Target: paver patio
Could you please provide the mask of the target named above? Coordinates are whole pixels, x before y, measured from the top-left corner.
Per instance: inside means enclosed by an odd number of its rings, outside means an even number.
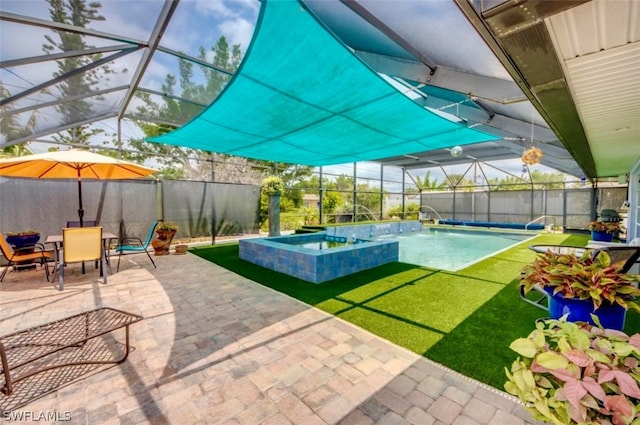
[[[0,336],[104,305],[145,316],[143,321],[131,326],[132,352],[125,364],[94,369],[67,368],[53,372],[33,383],[30,379],[17,384],[15,396],[0,395],[1,420],[6,422],[35,415],[56,415],[66,423],[93,424],[381,424],[521,425],[533,423],[522,407],[506,394],[478,383],[393,344],[351,324],[249,280],[191,254],[156,257],[158,268],[154,270],[144,254],[124,257],[119,272],[109,276],[108,285],[103,285],[91,265],[83,276],[77,264],[65,272],[65,290],[61,292],[45,280],[43,271],[9,272],[0,288]],[[117,349],[125,334],[116,333],[104,337],[102,350]],[[33,391],[45,391],[46,384],[60,385],[52,392],[34,400]]]

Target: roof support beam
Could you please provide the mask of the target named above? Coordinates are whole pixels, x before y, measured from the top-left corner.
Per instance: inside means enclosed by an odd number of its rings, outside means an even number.
[[[0,106],[6,105],[18,99],[22,98],[39,91],[45,88],[56,84],[83,73],[89,70],[103,65],[135,51],[139,50],[139,47],[133,47],[103,58],[79,68],[77,68],[60,76],[28,89],[7,98],[0,100]]]
[[[380,31],[405,50],[429,68],[431,73],[435,72],[437,67],[436,63],[422,52],[411,44],[355,0],[339,0],[356,13],[366,21]]]
[[[156,117],[144,116],[137,114],[127,113],[123,118],[129,119],[134,121],[138,121],[151,122],[151,123],[165,125],[177,128],[181,127],[185,123],[174,122],[176,121],[170,121]]]
[[[462,93],[503,104],[527,101],[522,91],[514,82],[491,77],[468,73],[439,66],[432,75],[429,68],[415,61],[393,57],[357,50],[355,54],[363,60],[378,72]]]
[[[144,44],[143,41],[114,34],[97,31],[86,28],[35,18],[27,17],[7,12],[0,11],[0,21],[4,21],[30,25],[54,30],[67,32],[116,41],[131,44],[133,45]]]
[[[8,68],[25,65],[69,58],[89,55],[100,54],[114,51],[118,51],[131,48],[131,45],[127,44],[118,45],[103,47],[99,47],[82,50],[70,51],[53,54],[48,54],[14,60],[0,61],[0,68]]]
[[[587,0],[575,0],[560,2],[545,2],[538,0],[510,1],[480,14],[468,0],[453,0],[456,4],[523,91],[533,105],[553,130],[584,171],[587,177],[597,177],[595,162],[584,130],[571,95],[561,74],[560,66],[543,19],[549,15],[580,4]],[[540,67],[551,67],[559,76],[552,81],[549,80],[550,72],[539,73]]]
[[[166,0],[149,39],[147,48],[140,61],[131,82],[129,90],[124,98],[118,115],[118,119],[122,119],[128,106],[132,99],[136,90],[139,85],[143,75],[159,45],[161,39],[168,25],[170,20],[178,5],[179,0]]]
[[[480,123],[495,130],[496,131],[489,131],[493,134],[514,136],[530,140],[532,127],[530,122],[528,122],[496,113],[492,117],[484,110],[463,104],[456,104],[457,108],[457,114],[459,117],[467,120],[467,126],[471,123]],[[422,105],[436,110],[447,111],[446,107],[452,105],[450,101],[430,96],[425,99],[418,99],[418,103]],[[556,140],[556,137],[552,130],[546,127],[534,124],[533,128],[534,140],[541,142],[551,140]]]
[[[205,62],[198,58],[185,54],[185,53],[166,48],[167,47],[158,46],[157,50],[177,57],[197,64],[217,71],[230,76],[234,75],[234,71],[219,67],[214,65],[210,63]]]
[[[178,96],[154,90],[143,88],[138,88],[138,91],[147,93],[183,102],[198,106],[205,107],[209,105],[207,104],[191,100]]]
[[[518,159],[527,146],[526,141],[518,141],[500,140],[500,141],[480,143],[480,144],[463,146],[463,155],[455,159],[451,158],[448,150],[439,150],[416,153],[402,157],[394,157],[380,161],[386,166],[391,165],[411,169],[422,169],[437,166],[466,164],[470,160],[479,162],[481,157],[483,163],[502,160]],[[543,158],[542,164],[574,176],[582,176],[581,171],[566,151],[557,152],[560,148],[547,145],[540,146],[546,154]],[[496,168],[491,164],[486,165]]]
[[[113,112],[103,115],[94,117],[84,120],[66,124],[32,134],[25,136],[21,138],[9,141],[5,143],[0,144],[0,149],[36,139],[50,134],[85,125],[98,121],[115,117],[117,115]]]
[[[40,109],[64,103],[78,100],[90,97],[98,96],[112,92],[127,89],[129,85],[120,86],[102,90],[88,92],[82,95],[70,96],[58,99],[48,102],[39,103],[22,108],[10,110],[8,109],[4,111],[0,112],[0,118],[26,112],[37,109]]]

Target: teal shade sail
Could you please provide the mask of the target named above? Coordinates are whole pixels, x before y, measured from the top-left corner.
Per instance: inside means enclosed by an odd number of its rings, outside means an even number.
[[[264,0],[254,35],[241,66],[225,89],[211,105],[186,125],[170,133],[149,139],[153,142],[176,145],[257,159],[314,166],[371,160],[491,140],[496,137],[457,124],[427,110],[398,91],[358,58],[341,42],[300,2],[292,0]]]

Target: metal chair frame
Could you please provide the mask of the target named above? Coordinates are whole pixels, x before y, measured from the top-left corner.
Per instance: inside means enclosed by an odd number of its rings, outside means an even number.
[[[34,246],[34,252],[30,253],[20,253],[14,251],[6,240],[4,235],[0,232],[0,250],[3,256],[7,259],[8,263],[0,275],[0,282],[2,282],[8,271],[11,266],[24,261],[40,260],[40,264],[44,266],[47,280],[49,282],[49,270],[47,265],[47,261],[52,258],[51,253],[45,250],[43,245],[39,243]]]
[[[148,247],[153,237],[155,230],[158,225],[158,221],[156,221],[150,228],[144,242],[139,237],[126,237],[121,239],[119,246],[114,249],[119,254],[118,259],[117,271],[119,271],[120,260],[122,255],[125,255],[143,252],[146,253],[155,269],[157,266],[148,251]]]

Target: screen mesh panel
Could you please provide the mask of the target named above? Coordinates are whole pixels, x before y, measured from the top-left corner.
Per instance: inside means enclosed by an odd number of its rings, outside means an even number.
[[[149,140],[155,142],[183,146],[258,159],[309,165],[326,165],[369,160],[490,140],[495,137],[465,127],[437,116],[412,101],[391,86],[355,56],[316,19],[303,3],[295,1],[264,1],[262,5],[257,27],[251,44],[240,68],[224,91],[207,109],[188,124],[173,132]]]

